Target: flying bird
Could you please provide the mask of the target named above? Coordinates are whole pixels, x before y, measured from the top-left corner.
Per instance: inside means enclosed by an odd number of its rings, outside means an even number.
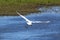
[[[21,17],[27,21],[25,22],[29,25],[32,25],[32,21],[29,20],[18,12],[16,13]]]
[[[49,23],[51,21],[32,21],[28,19],[24,16],[22,15],[18,12],[16,13],[26,21],[27,25],[31,25],[30,26],[34,23]]]

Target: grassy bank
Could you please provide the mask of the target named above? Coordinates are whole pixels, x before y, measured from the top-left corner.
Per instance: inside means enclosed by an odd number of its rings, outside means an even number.
[[[60,0],[0,0],[0,15],[17,15],[16,12],[17,11],[18,11],[22,14],[27,14],[31,12],[38,12],[38,10],[36,8],[40,6],[44,6],[55,5],[60,5]]]

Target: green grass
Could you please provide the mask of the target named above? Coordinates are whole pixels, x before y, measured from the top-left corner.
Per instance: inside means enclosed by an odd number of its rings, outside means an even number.
[[[38,12],[38,10],[36,8],[42,5],[46,6],[51,5],[60,5],[60,0],[0,0],[0,15],[17,15],[16,12],[16,11],[20,11],[20,13],[24,14],[32,12]]]

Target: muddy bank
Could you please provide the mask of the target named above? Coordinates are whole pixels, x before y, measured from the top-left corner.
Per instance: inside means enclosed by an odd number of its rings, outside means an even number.
[[[60,6],[60,4],[30,4],[32,3],[28,4],[18,5],[17,4],[13,5],[1,5],[0,8],[0,16],[10,16],[8,15],[12,16],[16,16],[16,14],[17,16],[16,11],[18,11],[22,14],[24,15],[27,14],[36,12],[40,12],[37,8],[43,7],[54,6]]]

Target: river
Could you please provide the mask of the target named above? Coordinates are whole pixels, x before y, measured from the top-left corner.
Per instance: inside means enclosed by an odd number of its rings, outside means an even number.
[[[48,20],[51,22],[46,24],[47,23],[40,23],[38,24],[36,23],[31,26],[27,25],[25,20],[19,16],[0,16],[0,40],[60,40],[60,6],[53,6],[48,8],[43,7],[38,9],[39,10],[41,10],[41,12],[36,13],[32,13],[28,15],[25,15],[25,18],[26,16],[29,20],[36,21],[44,21]]]

